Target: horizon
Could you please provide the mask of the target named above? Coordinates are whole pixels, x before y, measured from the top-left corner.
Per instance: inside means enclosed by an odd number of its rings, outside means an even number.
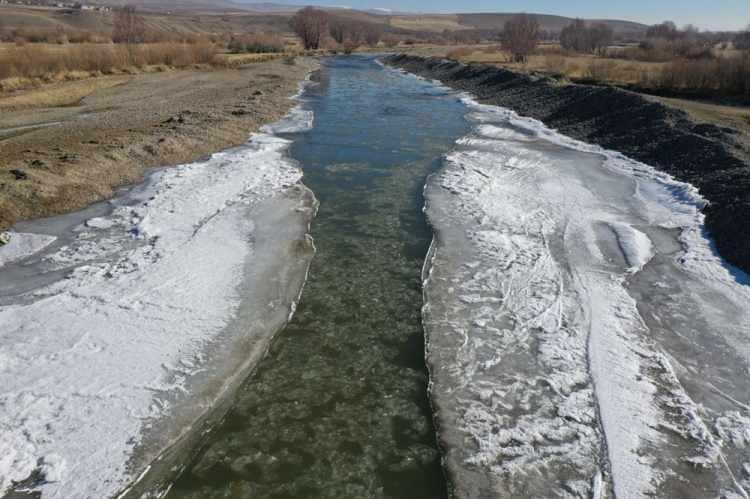
[[[456,9],[450,8],[451,0],[438,0],[430,3],[430,8],[423,8],[423,0],[347,0],[346,4],[334,4],[330,2],[304,2],[281,0],[270,2],[250,2],[254,3],[274,3],[286,5],[303,6],[311,5],[322,7],[361,10],[380,10],[386,12],[413,14],[430,14],[509,13],[523,12],[540,15],[554,15],[573,18],[620,20],[652,25],[667,21],[674,21],[679,27],[694,25],[702,30],[721,31],[734,31],[746,29],[750,23],[750,2],[730,0],[718,0],[713,2],[706,0],[685,0],[676,5],[670,5],[666,2],[655,5],[645,0],[634,0],[627,4],[606,5],[592,0],[579,0],[565,4],[549,0],[536,0],[532,2],[516,0],[506,1],[498,8],[496,3],[485,0],[474,0],[462,3],[463,7]]]

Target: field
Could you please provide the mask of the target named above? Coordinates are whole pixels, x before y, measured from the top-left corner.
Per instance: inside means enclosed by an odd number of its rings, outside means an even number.
[[[147,43],[127,47],[111,43],[114,20],[113,12],[0,5],[0,36],[6,43],[0,43],[0,92],[6,93],[61,81],[78,80],[98,76],[170,70],[176,68],[234,67],[284,56],[301,50],[299,43],[290,30],[290,11],[248,12],[240,9],[214,10],[185,9],[172,12],[154,9],[141,11]],[[354,25],[378,25],[386,41],[377,50],[385,48],[453,59],[463,62],[492,64],[523,72],[539,72],[568,81],[612,85],[664,96],[698,98],[750,98],[750,61],[749,57],[727,47],[715,48],[711,57],[686,58],[670,52],[672,46],[660,45],[647,51],[634,42],[622,42],[628,38],[643,39],[646,26],[628,21],[604,20],[619,42],[598,55],[564,50],[556,43],[543,43],[521,65],[499,46],[498,35],[510,14],[381,15],[348,9],[329,9],[329,15]],[[536,15],[540,30],[549,33],[557,32],[572,20],[560,16]],[[458,38],[457,32],[480,33],[484,43],[468,45],[454,45],[468,40]],[[339,52],[344,47],[327,40],[322,47]],[[272,51],[266,49],[266,36],[271,38]],[[255,43],[245,37],[258,37]]]
[[[695,60],[673,57],[668,60],[642,60],[625,57],[621,52],[629,48],[617,47],[610,48],[605,55],[583,54],[564,50],[557,44],[541,44],[528,58],[526,63],[513,62],[510,54],[496,44],[486,44],[463,46],[423,46],[415,48],[413,52],[421,55],[444,57],[462,62],[491,64],[522,72],[537,72],[576,82],[613,85],[643,92],[695,98],[728,98],[743,101],[750,98],[750,87],[742,83],[750,80],[750,56],[734,50],[716,50],[713,58]]]

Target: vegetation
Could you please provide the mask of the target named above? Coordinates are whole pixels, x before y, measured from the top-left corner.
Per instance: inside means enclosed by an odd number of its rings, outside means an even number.
[[[560,43],[563,48],[582,53],[596,52],[602,55],[611,44],[614,37],[613,30],[603,23],[599,23],[589,26],[582,19],[576,19],[572,24],[564,28],[560,34]]]
[[[58,76],[72,73],[78,71],[105,74],[120,72],[133,68],[143,68],[147,66],[162,65],[180,68],[200,64],[214,64],[217,51],[216,47],[210,44],[186,44],[167,43],[163,44],[144,44],[127,46],[109,45],[71,45],[63,47],[53,47],[34,44],[10,47],[0,52],[0,79],[15,77],[24,78],[54,79]]]
[[[748,29],[736,35],[734,39],[734,47],[739,50],[750,51],[750,26],[748,26]]]
[[[136,13],[136,7],[130,5],[126,5],[118,10],[115,14],[114,21],[114,28],[112,38],[113,42],[127,44],[144,43],[146,31],[143,18]]]
[[[750,29],[739,33],[707,33],[690,26],[682,28],[668,21],[647,28],[622,23],[590,23],[538,15],[376,16],[354,11],[329,11],[308,7],[291,16],[195,14],[163,14],[139,11],[133,6],[97,11],[79,9],[60,15],[61,10],[4,6],[0,21],[0,61],[0,79],[11,77],[51,80],[67,77],[66,72],[84,72],[95,74],[139,70],[148,66],[188,67],[198,64],[234,66],[291,51],[296,44],[286,37],[292,30],[305,50],[326,49],[350,53],[363,46],[414,49],[416,45],[456,60],[492,62],[523,70],[545,71],[577,80],[592,81],[663,93],[730,96],[747,95],[747,62],[750,51]]]
[[[233,36],[227,44],[227,50],[231,53],[237,54],[240,53],[276,53],[283,52],[285,48],[283,39],[277,35],[262,33],[257,34],[249,34]]]
[[[328,31],[328,14],[324,11],[311,7],[307,7],[298,11],[292,18],[290,22],[290,26],[300,39],[303,45],[306,50],[315,50],[320,49],[325,36]]]
[[[505,26],[502,36],[502,40],[503,48],[511,54],[514,62],[526,63],[528,57],[534,50],[537,46],[539,42],[539,25],[537,20],[532,16],[525,14],[519,14],[508,21]]]

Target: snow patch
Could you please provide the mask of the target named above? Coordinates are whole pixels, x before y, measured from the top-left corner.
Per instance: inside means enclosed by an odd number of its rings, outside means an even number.
[[[265,133],[258,133],[243,147],[215,154],[206,161],[166,169],[151,177],[150,196],[138,205],[118,205],[109,216],[91,219],[75,229],[73,241],[42,256],[40,263],[51,269],[69,269],[66,278],[34,290],[0,307],[0,477],[0,494],[36,473],[44,480],[35,488],[45,496],[72,497],[109,497],[134,479],[127,463],[151,424],[169,414],[176,398],[186,392],[189,379],[206,368],[204,350],[234,319],[240,300],[239,290],[247,262],[254,258],[255,236],[254,206],[301,182],[302,172],[285,154],[290,141]],[[44,235],[14,234],[10,244],[0,249],[1,262],[9,262],[39,251],[55,239]],[[309,115],[296,110],[284,125],[286,130],[308,126]]]
[[[19,233],[15,232],[7,232],[8,242],[0,247],[0,267],[34,255],[54,242],[56,237],[44,234]]]

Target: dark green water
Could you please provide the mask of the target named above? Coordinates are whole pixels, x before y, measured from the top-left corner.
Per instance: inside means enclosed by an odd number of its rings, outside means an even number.
[[[464,116],[467,109],[451,94],[427,82],[382,68],[370,57],[350,57],[325,60],[319,84],[305,91],[306,106],[316,114],[313,130],[289,136],[295,140],[291,153],[303,166],[306,183],[320,200],[320,210],[312,228],[317,250],[298,310],[288,327],[276,336],[268,356],[239,391],[232,409],[172,487],[169,497],[224,497],[439,498],[447,495],[427,394],[427,378],[420,313],[422,302],[420,272],[432,236],[422,214],[422,189],[427,175],[439,168],[441,158],[470,127]]]

